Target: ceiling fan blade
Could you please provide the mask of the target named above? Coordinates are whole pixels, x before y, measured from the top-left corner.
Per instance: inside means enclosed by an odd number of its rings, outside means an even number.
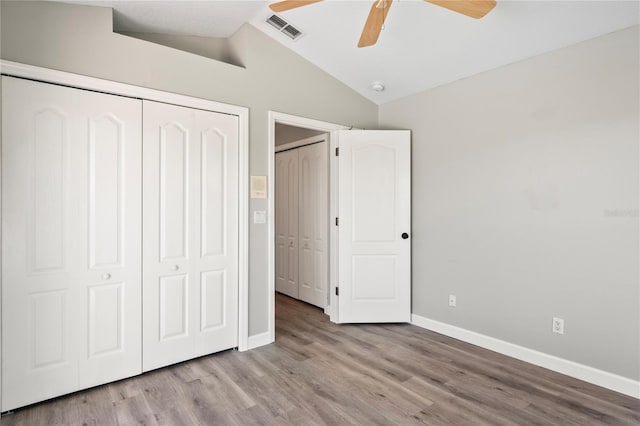
[[[321,1],[323,0],[287,0],[274,3],[270,4],[269,7],[272,11],[277,12],[281,12],[300,7],[304,6]]]
[[[496,6],[496,0],[423,0],[425,1],[465,15],[473,18],[478,19],[483,17]]]
[[[376,44],[392,2],[394,0],[375,0],[372,6],[360,38],[358,45],[358,48],[370,46]]]

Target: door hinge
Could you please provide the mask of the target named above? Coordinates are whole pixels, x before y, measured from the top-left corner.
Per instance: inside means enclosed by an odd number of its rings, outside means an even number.
[[[335,295],[338,296],[339,296],[339,287],[336,286],[335,289]]]
[[[336,147],[335,150],[335,156],[339,156],[339,147]]]
[[[335,226],[339,226],[339,219],[337,216],[335,219]]]

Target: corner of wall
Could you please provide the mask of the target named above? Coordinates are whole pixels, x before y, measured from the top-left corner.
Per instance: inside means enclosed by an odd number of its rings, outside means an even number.
[[[238,66],[247,67],[247,33],[249,24],[244,24],[232,35],[228,39],[228,50],[229,60],[238,65]]]

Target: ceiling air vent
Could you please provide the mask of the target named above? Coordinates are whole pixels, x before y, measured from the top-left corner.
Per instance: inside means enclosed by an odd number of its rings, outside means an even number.
[[[281,31],[284,33],[292,39],[294,40],[301,35],[301,32],[294,27],[290,25],[288,25]]]
[[[293,40],[297,39],[304,34],[299,30],[280,17],[276,15],[272,15],[265,21],[277,30]]]

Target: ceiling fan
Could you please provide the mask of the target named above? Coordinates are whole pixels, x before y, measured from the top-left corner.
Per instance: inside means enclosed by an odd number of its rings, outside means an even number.
[[[385,20],[393,0],[375,0],[373,3],[358,44],[358,48],[370,46],[376,44]],[[434,4],[464,15],[477,19],[484,17],[490,11],[496,6],[496,0],[423,0],[426,2]],[[275,12],[281,12],[319,2],[323,0],[285,0],[268,5]]]

